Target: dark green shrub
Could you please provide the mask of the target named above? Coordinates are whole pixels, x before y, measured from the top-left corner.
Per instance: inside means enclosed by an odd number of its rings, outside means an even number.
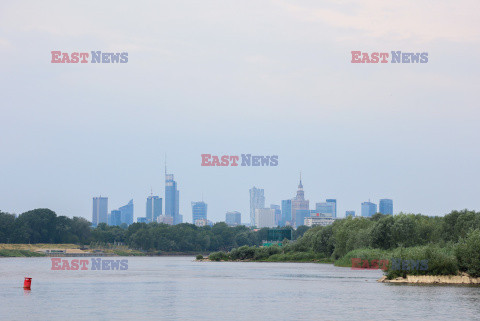
[[[229,254],[231,259],[234,260],[242,260],[253,259],[253,258],[255,254],[255,247],[243,246],[232,250]]]
[[[465,239],[461,239],[458,245],[455,253],[457,258],[460,271],[468,273],[471,277],[480,277],[480,230],[477,229],[470,232]]]
[[[453,247],[440,248],[436,245],[432,245],[406,248],[398,248],[393,251],[391,259],[408,260],[417,262],[420,261],[427,261],[427,270],[417,269],[392,269],[392,264],[390,263],[386,272],[387,278],[392,279],[398,277],[405,277],[408,275],[456,275],[458,272],[458,268],[457,261],[455,257]]]
[[[218,252],[215,252],[210,254],[208,258],[213,261],[225,261],[229,260],[229,258],[228,254],[222,251]]]

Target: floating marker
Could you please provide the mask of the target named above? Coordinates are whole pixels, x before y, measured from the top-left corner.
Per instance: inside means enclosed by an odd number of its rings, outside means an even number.
[[[24,285],[24,289],[30,289],[31,285],[31,282],[32,278],[26,277],[25,276]]]

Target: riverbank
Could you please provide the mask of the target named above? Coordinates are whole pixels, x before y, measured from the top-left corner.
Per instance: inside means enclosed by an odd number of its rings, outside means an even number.
[[[459,284],[476,285],[480,285],[480,278],[474,278],[465,273],[460,274],[462,275],[439,275],[435,276],[431,275],[407,275],[406,278],[400,277],[390,280],[385,276],[376,281],[382,283],[389,283],[412,284]]]
[[[0,257],[42,257],[47,256],[52,257],[60,257],[111,256],[141,256],[145,257],[154,256],[196,256],[199,252],[171,252],[153,251],[149,252],[136,250],[123,246],[116,248],[105,248],[99,247],[91,248],[75,244],[52,244],[43,243],[39,244],[0,244]]]
[[[239,260],[241,259],[233,260],[216,260],[210,259],[207,257],[200,259],[197,258],[195,261],[202,262],[245,262],[256,263],[254,262],[263,263],[310,263],[329,264],[333,264],[334,262],[333,260],[328,258],[324,259],[300,260],[302,261],[286,260],[261,260],[249,259]]]

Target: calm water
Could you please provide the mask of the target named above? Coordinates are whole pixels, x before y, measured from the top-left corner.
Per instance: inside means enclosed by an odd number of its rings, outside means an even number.
[[[426,320],[480,320],[480,287],[458,286],[423,286],[382,284],[375,281],[383,274],[379,271],[356,270],[335,267],[327,264],[194,262],[192,257],[128,257],[128,271],[51,271],[51,258],[0,258],[0,320],[239,320],[401,320],[405,319]],[[32,291],[23,291],[23,279],[26,275],[33,278]]]

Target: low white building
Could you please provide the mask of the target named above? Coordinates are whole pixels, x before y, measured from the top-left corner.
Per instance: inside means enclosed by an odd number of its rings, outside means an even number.
[[[209,220],[205,219],[197,219],[194,224],[198,227],[211,226],[213,226],[213,222]]]
[[[208,223],[207,219],[197,219],[197,221],[196,219],[194,223],[195,225],[195,226],[199,227],[203,227],[208,225]]]
[[[170,225],[173,225],[173,218],[172,216],[160,215],[157,218],[157,223],[162,223]]]
[[[333,224],[335,220],[331,215],[326,214],[316,213],[317,214],[312,214],[312,216],[305,218],[305,225],[309,227],[316,226],[325,226]]]
[[[275,209],[264,208],[262,209],[255,209],[255,224],[257,228],[262,228],[266,227],[271,228],[276,227],[275,220]]]

